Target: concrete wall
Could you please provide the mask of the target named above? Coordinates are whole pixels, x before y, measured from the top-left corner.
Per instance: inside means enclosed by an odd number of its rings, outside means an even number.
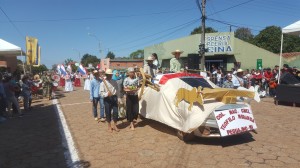
[[[241,62],[241,68],[246,69],[256,69],[257,61],[257,59],[262,59],[263,67],[264,68],[270,67],[271,68],[275,66],[275,65],[279,65],[279,55],[273,53],[246,42],[239,39],[235,38],[235,45],[234,56],[237,62]],[[230,64],[230,67],[228,64],[228,68],[231,68],[232,64]]]

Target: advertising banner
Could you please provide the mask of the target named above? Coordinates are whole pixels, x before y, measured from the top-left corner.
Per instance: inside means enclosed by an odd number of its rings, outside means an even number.
[[[226,136],[233,135],[248,131],[253,130],[257,128],[253,115],[252,111],[249,107],[245,107],[245,108],[232,109],[220,111],[216,111],[214,112],[216,117],[221,136]]]

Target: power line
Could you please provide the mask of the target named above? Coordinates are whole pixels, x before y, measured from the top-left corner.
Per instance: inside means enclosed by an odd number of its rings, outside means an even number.
[[[6,17],[11,24],[16,30],[23,39],[24,37],[24,35],[23,34],[13,22],[3,9],[0,7],[0,9],[2,12]]]
[[[222,10],[206,15],[208,16],[215,15],[215,14],[223,12],[231,9],[245,4],[249,3],[253,1],[256,1],[254,0],[248,0],[248,1],[235,5],[228,8],[226,8]]]
[[[178,31],[183,29],[195,23],[201,19],[196,19],[194,20],[193,20],[187,23],[183,24],[185,26],[180,25],[183,26],[167,34],[156,38],[141,44],[136,45],[129,47],[116,50],[114,51],[119,51],[133,48],[139,46],[147,44],[152,42],[163,38],[173,34]],[[177,27],[179,27],[178,25]]]
[[[106,19],[123,18],[135,17],[144,16],[158,15],[163,14],[177,12],[183,12],[192,10],[197,8],[189,8],[187,9],[177,10],[169,11],[159,12],[144,14],[140,14],[124,15],[116,16],[98,17],[91,17],[75,18],[71,18],[53,19],[45,19],[27,20],[10,20],[11,22],[18,23],[16,22],[22,23],[31,22],[29,23],[36,22],[52,22],[69,21],[80,21],[89,20]]]
[[[194,19],[190,21],[176,26],[171,28],[166,29],[156,33],[141,37],[137,39],[122,43],[122,44],[111,46],[108,48],[114,48],[116,46],[125,45],[123,44],[128,44],[138,41],[143,40],[143,39],[151,37],[161,33],[169,31],[173,29],[175,29],[182,26],[192,23],[195,23],[193,22],[200,20],[198,19]]]
[[[227,25],[238,28],[239,28],[243,27],[235,24],[233,24],[230,22],[218,20],[217,19],[207,18],[207,20],[211,21],[216,22]],[[259,33],[260,30],[249,28],[250,29],[254,31],[258,31]]]

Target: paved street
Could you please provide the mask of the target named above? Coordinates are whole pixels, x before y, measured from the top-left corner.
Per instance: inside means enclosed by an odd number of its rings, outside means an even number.
[[[129,131],[126,121],[118,123],[121,131],[112,133],[107,132],[107,127],[106,123],[97,123],[93,118],[89,101],[88,91],[78,90],[70,93],[58,93],[60,105],[65,116],[81,161],[81,166],[94,168],[103,167],[217,167],[300,167],[300,129],[298,125],[300,120],[300,108],[288,106],[275,106],[272,99],[265,98],[260,104],[253,102],[252,106],[257,124],[258,128],[258,135],[254,133],[219,139],[204,139],[198,138],[191,142],[185,143],[178,139],[176,135],[176,130],[154,121],[150,120],[138,120],[138,125],[135,131]],[[10,120],[0,125],[0,167],[66,167],[64,160],[64,149],[61,144],[61,139],[55,112],[50,104],[52,102],[44,100],[35,104],[35,109],[23,118]]]

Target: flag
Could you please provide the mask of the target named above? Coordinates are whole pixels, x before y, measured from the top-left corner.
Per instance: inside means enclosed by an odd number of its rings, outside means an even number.
[[[56,69],[59,75],[60,74],[61,76],[60,66],[62,66],[58,64]]]
[[[70,63],[67,67],[67,71],[71,73],[72,73],[72,69]]]
[[[38,43],[38,50],[36,59],[34,61],[33,66],[35,67],[39,67],[40,65],[41,49],[41,48]]]
[[[83,74],[81,75],[86,75],[86,71],[82,65],[81,63],[77,70],[78,72],[79,70],[79,73]]]
[[[60,71],[63,76],[65,76],[67,73],[63,64],[60,66]]]
[[[37,59],[39,51],[38,43],[38,39],[37,39],[33,37],[26,36],[26,59],[27,65],[38,65],[36,64],[35,64],[35,60]]]

